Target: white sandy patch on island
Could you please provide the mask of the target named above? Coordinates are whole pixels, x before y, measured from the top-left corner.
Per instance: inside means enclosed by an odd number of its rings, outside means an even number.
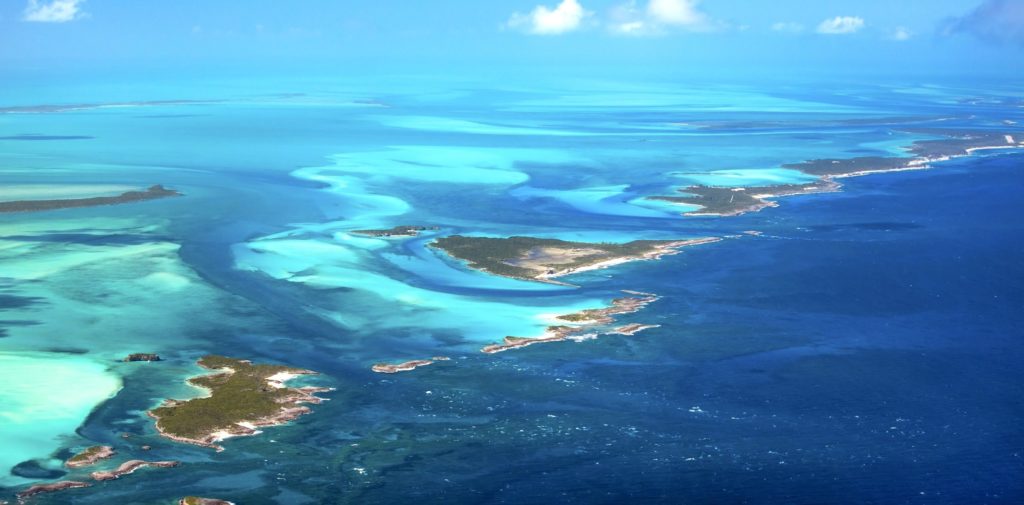
[[[272,388],[281,389],[286,388],[285,383],[299,376],[301,374],[283,371],[267,377],[266,381]]]

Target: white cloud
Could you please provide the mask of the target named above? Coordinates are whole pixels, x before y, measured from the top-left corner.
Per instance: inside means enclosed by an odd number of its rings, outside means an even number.
[[[837,16],[837,17],[825,20],[820,23],[817,28],[817,32],[821,34],[828,34],[832,35],[841,34],[850,34],[855,33],[865,26],[865,22],[863,18],[852,16]]]
[[[53,0],[47,3],[36,0],[29,0],[24,12],[23,20],[33,22],[40,22],[61,23],[71,21],[82,16],[80,5],[86,0]]]
[[[612,33],[637,36],[665,34],[670,28],[678,28],[694,31],[711,31],[717,28],[711,21],[708,16],[697,8],[698,0],[648,0],[645,8],[641,9],[638,5],[636,0],[618,5],[611,10],[608,27]]]
[[[805,28],[804,25],[796,22],[775,22],[771,27],[772,31],[787,33],[799,33],[803,32]]]
[[[895,29],[890,35],[890,39],[897,41],[905,41],[910,39],[914,34],[908,29],[904,27],[900,26]]]
[[[536,7],[528,14],[514,13],[507,23],[508,27],[523,29],[529,33],[541,35],[556,35],[565,33],[579,29],[583,21],[591,13],[584,9],[578,0],[563,0],[556,7],[552,8],[542,5]]]
[[[668,25],[693,27],[706,24],[706,16],[696,8],[697,0],[650,0],[647,7],[647,12],[651,19],[658,23]]]

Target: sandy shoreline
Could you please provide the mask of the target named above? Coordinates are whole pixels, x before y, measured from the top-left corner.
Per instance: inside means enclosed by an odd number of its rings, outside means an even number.
[[[561,315],[556,317],[562,324],[549,326],[541,335],[533,337],[506,336],[501,342],[484,346],[480,351],[487,354],[492,354],[525,347],[536,344],[571,340],[578,341],[587,340],[610,334],[631,335],[648,328],[653,328],[659,326],[635,323],[614,327],[616,320],[615,316],[638,312],[651,303],[660,299],[657,295],[635,291],[622,291],[632,296],[614,299],[608,306],[598,309],[588,309],[574,313]]]
[[[685,247],[717,242],[723,239],[717,237],[704,238],[676,241],[659,245],[653,250],[640,255],[615,258],[596,262],[588,265],[556,271],[551,273],[538,274],[534,279],[548,281],[554,278],[590,271],[604,269],[627,263],[638,261],[655,260],[667,255],[678,254]]]

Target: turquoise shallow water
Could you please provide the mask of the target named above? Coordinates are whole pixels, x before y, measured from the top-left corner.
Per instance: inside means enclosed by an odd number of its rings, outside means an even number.
[[[126,458],[176,458],[184,464],[42,499],[39,503],[173,502],[181,492],[216,496],[242,503],[389,503],[411,497],[423,502],[542,503],[558,496],[596,503],[632,501],[792,502],[1012,502],[1020,493],[1017,381],[1011,358],[1020,356],[1017,269],[992,251],[1019,252],[1019,156],[950,163],[933,171],[850,181],[847,193],[785,199],[778,208],[732,219],[681,217],[690,208],[642,200],[690,184],[741,186],[807,182],[807,178],[780,165],[813,158],[889,155],[921,134],[894,135],[888,118],[903,117],[916,124],[964,114],[955,87],[912,94],[883,87],[826,91],[584,82],[523,86],[420,81],[269,80],[144,87],[126,95],[84,85],[39,95],[40,103],[202,98],[215,102],[89,109],[49,114],[0,114],[0,137],[35,134],[76,138],[0,141],[0,198],[100,193],[161,183],[187,196],[130,205],[1,216],[0,226],[0,382],[5,382],[0,485],[6,495],[30,482],[83,477],[60,470],[59,459],[88,444],[113,443]],[[159,439],[143,412],[165,398],[195,395],[183,382],[207,352],[320,370],[308,383],[337,388],[311,415],[257,437],[231,440],[222,454]],[[689,249],[675,256],[571,276],[572,287],[529,283],[477,273],[427,247],[435,235],[526,235],[601,242],[735,235],[750,229],[765,233]],[[662,325],[632,337],[610,336],[483,356],[478,349],[507,335],[539,336],[555,315],[603,306],[626,290],[655,292],[664,298],[622,321]],[[454,358],[411,373],[385,377],[368,371],[372,363],[438,356]],[[351,232],[407,224],[440,227],[414,239],[374,239]],[[943,124],[968,128],[1021,117],[1017,109],[991,108]],[[949,479],[956,453],[990,476],[975,483]],[[120,363],[131,352],[159,352],[166,360],[155,364]],[[7,103],[31,105],[32,91],[13,90]],[[935,384],[950,384],[955,394],[944,398]],[[987,212],[1003,218],[977,229]],[[977,280],[963,285],[949,271]],[[969,397],[974,389],[1002,392]],[[990,372],[971,365],[989,360]]]

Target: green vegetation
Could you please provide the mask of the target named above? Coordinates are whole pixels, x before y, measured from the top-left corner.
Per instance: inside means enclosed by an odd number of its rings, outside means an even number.
[[[797,170],[811,175],[824,176],[846,175],[864,171],[895,170],[906,168],[915,159],[904,157],[886,157],[870,156],[845,159],[818,159],[792,164],[784,164],[784,168]]]
[[[638,240],[623,244],[607,243],[587,243],[519,236],[504,238],[472,237],[454,235],[437,239],[431,245],[458,259],[466,261],[470,267],[486,271],[493,274],[523,279],[536,279],[542,275],[571,270],[612,259],[638,256],[655,251],[660,246],[672,243],[671,241]]]
[[[78,467],[91,465],[102,459],[108,458],[114,455],[113,447],[105,446],[92,446],[68,459],[65,464],[70,467]]]
[[[217,431],[231,428],[239,422],[256,420],[278,414],[295,394],[294,390],[287,388],[274,388],[266,382],[268,378],[280,372],[305,373],[309,371],[276,365],[255,365],[249,362],[220,356],[206,356],[199,360],[199,365],[212,370],[229,369],[221,372],[189,379],[188,383],[210,390],[210,396],[162,406],[153,410],[149,413],[157,419],[157,426],[164,433],[171,436],[193,440],[203,438]]]
[[[915,142],[910,150],[915,154],[923,157],[934,158],[965,155],[969,149],[984,147],[1013,146],[1005,136],[1009,135],[1014,139],[1014,133],[977,131],[972,130],[951,132],[947,130],[918,129],[913,132],[936,135],[944,135],[948,138]]]
[[[28,200],[22,201],[0,202],[0,213],[19,212],[30,212],[69,208],[88,207],[121,204],[182,195],[179,192],[167,189],[160,185],[154,185],[144,191],[129,191],[117,196],[74,199],[48,200]]]
[[[759,210],[773,204],[765,198],[776,196],[819,192],[833,190],[839,186],[835,183],[825,179],[814,182],[803,184],[785,184],[773,186],[761,186],[737,188],[712,186],[691,186],[677,190],[685,196],[651,196],[646,199],[678,203],[700,205],[701,209],[686,213],[693,215],[736,215]]]

